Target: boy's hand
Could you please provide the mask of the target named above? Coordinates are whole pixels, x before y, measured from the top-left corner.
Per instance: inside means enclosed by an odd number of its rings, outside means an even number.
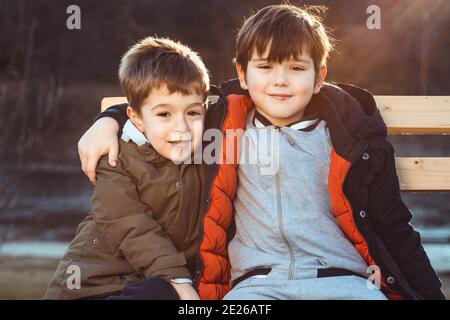
[[[180,298],[180,300],[200,300],[200,298],[198,294],[191,284],[189,283],[180,283],[182,284],[171,283],[172,287],[173,286]]]
[[[96,169],[99,159],[104,155],[108,154],[108,161],[110,166],[116,167],[119,149],[119,145],[117,136],[119,128],[118,123],[113,118],[105,117],[96,121],[83,135],[78,142],[78,151],[81,162],[82,170],[86,174],[93,185],[96,185]]]

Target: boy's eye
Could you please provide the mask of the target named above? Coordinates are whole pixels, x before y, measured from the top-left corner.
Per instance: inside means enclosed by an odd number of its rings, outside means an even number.
[[[302,67],[298,66],[295,66],[291,68],[295,71],[302,71],[306,70]]]
[[[258,66],[258,68],[263,69],[270,69],[271,67],[271,65],[265,64],[263,65]]]
[[[166,117],[170,116],[170,113],[168,112],[161,112],[156,115],[159,117]]]
[[[201,113],[196,111],[189,111],[188,114],[190,116],[197,116],[201,115]]]

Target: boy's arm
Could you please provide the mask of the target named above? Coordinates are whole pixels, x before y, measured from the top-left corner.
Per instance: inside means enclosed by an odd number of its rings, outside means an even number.
[[[117,161],[119,149],[118,140],[118,134],[120,137],[123,126],[128,119],[126,111],[127,107],[127,104],[122,104],[120,105],[112,106],[97,116],[94,123],[83,135],[78,142],[78,150],[83,172],[88,176],[90,181],[94,186],[96,183],[96,169],[99,159],[104,155],[108,155],[109,164],[114,167]]]
[[[416,290],[420,295],[426,299],[446,299],[441,290],[441,283],[436,273],[431,265],[422,245],[419,233],[413,229],[410,223],[412,216],[410,211],[401,199],[398,178],[395,164],[394,147],[385,139],[386,148],[381,149],[384,156],[383,166],[376,175],[374,182],[369,186],[368,205],[368,215],[371,220],[374,230],[383,242],[391,255],[408,281],[412,288]]]
[[[94,118],[94,123],[98,120],[105,117],[109,117],[112,118],[118,122],[119,128],[118,135],[120,136],[122,132],[122,129],[128,119],[127,112],[127,110],[128,104],[124,103],[126,104],[121,104],[112,106],[108,108],[104,111],[97,115],[95,119]]]
[[[174,288],[179,296],[180,300],[200,300],[200,298],[198,294],[191,284],[187,283],[181,283],[177,284],[172,282],[171,284]]]
[[[115,255],[124,257],[137,273],[142,274],[146,277],[162,277],[167,280],[175,278],[192,278],[187,266],[186,260],[183,252],[179,252],[154,218],[152,210],[142,202],[136,188],[135,179],[123,168],[123,164],[120,160],[115,168],[111,168],[107,163],[106,158],[102,158],[97,171],[98,179],[92,199],[92,213],[108,247]]]

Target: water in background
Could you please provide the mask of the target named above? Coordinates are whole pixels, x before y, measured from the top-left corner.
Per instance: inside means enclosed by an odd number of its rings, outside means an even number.
[[[88,180],[78,168],[59,170],[50,169],[18,170],[11,169],[0,171],[0,254],[33,255],[60,257],[73,236],[77,226],[89,211],[92,188]],[[420,232],[427,251],[436,268],[450,270],[450,193],[402,193],[402,198],[413,213],[412,225]],[[449,137],[399,137],[388,137],[394,145],[397,156],[415,156],[419,155],[438,156],[446,156]]]

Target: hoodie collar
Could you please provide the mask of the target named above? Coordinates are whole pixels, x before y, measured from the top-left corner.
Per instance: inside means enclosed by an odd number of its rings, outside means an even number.
[[[137,129],[137,127],[132,123],[130,119],[128,120],[127,120],[123,128],[122,133],[121,139],[125,141],[126,142],[133,141],[137,146],[141,146],[149,142],[143,133]]]
[[[312,131],[316,127],[320,120],[317,110],[309,110],[307,109],[302,119],[298,120],[285,126],[292,129],[300,131]],[[267,118],[256,110],[254,115],[253,124],[258,128],[262,128],[274,125]]]

